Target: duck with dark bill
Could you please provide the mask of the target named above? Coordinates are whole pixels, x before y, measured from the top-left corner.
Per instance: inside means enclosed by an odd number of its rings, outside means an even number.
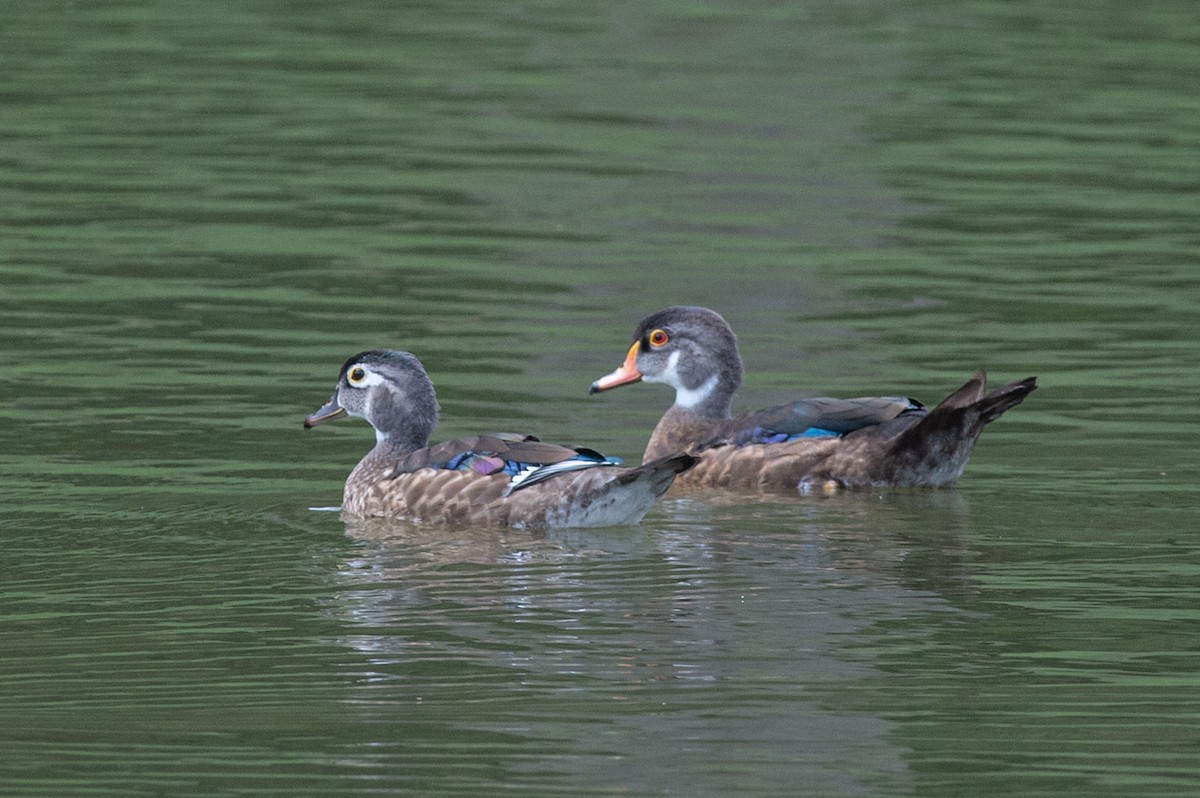
[[[634,468],[621,467],[620,461],[586,448],[546,444],[531,436],[506,433],[474,436],[431,446],[427,443],[439,419],[439,407],[432,383],[420,361],[410,353],[390,350],[371,350],[353,356],[342,366],[331,400],[304,420],[307,429],[347,415],[363,418],[375,429],[376,443],[351,472],[345,484],[342,512],[357,517],[388,517],[407,521],[519,527],[585,527],[636,524],[668,488],[677,474],[694,465],[696,457],[678,452]]]

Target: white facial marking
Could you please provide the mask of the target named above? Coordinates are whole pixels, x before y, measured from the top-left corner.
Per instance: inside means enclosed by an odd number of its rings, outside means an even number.
[[[357,364],[347,370],[347,381],[354,387],[359,388],[363,388],[380,385],[385,381],[383,377],[366,366],[361,364]],[[357,370],[361,370],[365,373],[363,378],[357,381],[350,379],[350,376]]]
[[[716,387],[719,381],[719,375],[714,374],[704,383],[696,389],[688,389],[681,386],[676,387],[676,406],[686,409],[694,408],[703,402],[712,392]]]
[[[678,371],[678,365],[680,357],[680,351],[676,350],[669,354],[666,367],[657,375],[653,376],[647,375],[642,378],[646,382],[659,382],[668,384],[676,389],[676,395],[675,406],[685,409],[691,409],[703,402],[712,392],[716,387],[719,381],[719,375],[715,374],[701,385],[694,389],[689,389],[682,385]]]
[[[346,382],[355,389],[365,389],[383,384],[385,380],[380,374],[372,370],[364,364],[358,363],[346,370]],[[376,435],[377,445],[388,440],[389,434],[376,428],[372,425]],[[356,381],[352,378],[356,371],[363,371],[363,377]],[[347,411],[349,415],[366,418],[362,413]]]
[[[668,384],[679,389],[678,374],[677,369],[680,353],[678,350],[672,352],[668,357],[667,365],[659,374],[655,375],[643,374],[643,381],[648,382],[655,382]]]

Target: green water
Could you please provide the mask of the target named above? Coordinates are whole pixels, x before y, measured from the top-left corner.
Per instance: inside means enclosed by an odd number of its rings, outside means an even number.
[[[0,579],[0,794],[19,796],[282,795],[1195,795],[1200,788],[1200,544],[1197,537],[1200,206],[1200,25],[1192,2],[838,2],[805,7],[750,3],[206,3],[133,1],[5,4],[0,12]],[[658,385],[587,397],[587,384],[619,363],[639,317],[677,302],[715,306],[736,326],[747,363],[746,408],[807,394],[907,393],[933,402],[983,365],[1000,380],[1039,374],[1041,389],[988,430],[957,490],[763,501],[725,496],[667,500],[634,529],[542,533],[347,524],[309,507],[336,504],[344,477],[372,440],[369,428],[350,422],[303,433],[300,419],[326,399],[345,357],[375,345],[410,349],[428,365],[444,409],[440,436],[517,428],[635,459],[669,397]]]

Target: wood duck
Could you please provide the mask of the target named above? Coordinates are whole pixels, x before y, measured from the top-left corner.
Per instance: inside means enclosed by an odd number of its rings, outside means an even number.
[[[649,462],[669,452],[689,451],[701,456],[701,462],[679,480],[688,485],[831,492],[841,487],[892,486],[942,487],[952,485],[961,475],[983,427],[1022,400],[1037,387],[1034,376],[985,392],[986,376],[982,370],[931,410],[909,397],[812,398],[732,417],[731,400],[742,381],[742,363],[733,331],[721,315],[704,307],[671,307],[641,320],[622,366],[591,384],[591,394],[639,381],[667,383],[676,390],[675,404],[660,418],[643,456]]]
[[[344,487],[343,513],[360,517],[385,517],[420,522],[523,527],[581,527],[636,524],[672,483],[676,475],[697,462],[692,455],[673,453],[635,468],[620,468],[620,461],[589,449],[546,444],[531,436],[508,434],[481,435],[428,446],[428,440],[438,421],[439,407],[431,380],[417,358],[408,352],[373,350],[357,354],[343,364],[331,400],[304,420],[305,430],[348,414],[366,419],[376,430],[376,443],[351,472]]]

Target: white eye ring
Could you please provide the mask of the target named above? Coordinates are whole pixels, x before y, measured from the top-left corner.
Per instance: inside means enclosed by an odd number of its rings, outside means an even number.
[[[382,377],[365,366],[361,364],[356,364],[346,370],[346,379],[349,385],[353,387],[366,387],[380,384],[384,381]]]

